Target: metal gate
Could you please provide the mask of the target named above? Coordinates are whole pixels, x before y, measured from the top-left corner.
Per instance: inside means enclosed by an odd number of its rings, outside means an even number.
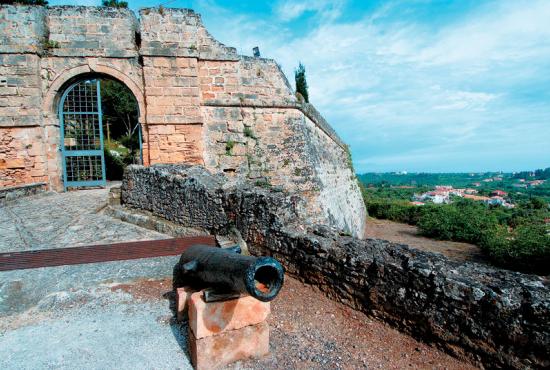
[[[105,164],[103,148],[103,132],[100,90],[100,82],[97,78],[78,82],[70,86],[63,95],[59,107],[59,113],[61,125],[61,147],[63,162],[63,175],[65,190],[69,187],[106,186]]]

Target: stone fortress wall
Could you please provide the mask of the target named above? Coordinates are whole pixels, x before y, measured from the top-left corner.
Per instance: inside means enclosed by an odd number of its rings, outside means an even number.
[[[366,213],[345,145],[313,106],[297,100],[286,78],[274,60],[239,56],[235,50],[216,41],[203,26],[199,15],[188,9],[141,9],[138,20],[131,10],[99,7],[78,7],[0,6],[0,188],[35,183],[45,183],[52,190],[62,190],[59,120],[57,110],[60,97],[69,84],[87,76],[102,75],[119,80],[131,90],[138,101],[143,138],[143,164],[168,163],[202,164],[209,170],[298,193],[309,200],[304,211],[357,236],[363,236]]]

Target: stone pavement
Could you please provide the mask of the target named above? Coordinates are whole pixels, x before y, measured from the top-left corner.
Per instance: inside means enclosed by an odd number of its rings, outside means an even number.
[[[108,195],[108,189],[95,189],[68,192],[64,193],[48,193],[19,199],[0,206],[0,252],[58,248],[134,240],[151,240],[167,238],[167,236],[159,233],[135,226],[110,217],[99,212],[107,205]]]
[[[107,283],[88,288],[56,292],[42,299],[39,304],[23,313],[0,318],[0,369],[192,369],[187,356],[187,325],[174,322],[169,300],[161,297],[154,299],[140,299],[122,289],[116,289],[116,285]],[[164,290],[169,291],[171,287],[168,281]]]
[[[178,256],[152,258],[0,272],[0,369],[74,368],[172,368],[191,369],[186,354],[186,330],[172,320],[173,314],[168,299],[138,300],[126,292],[111,289],[118,284],[133,286],[149,279],[171,279]],[[101,210],[107,205],[108,189],[95,189],[55,194],[44,194],[20,199],[0,206],[0,252],[68,247],[134,240],[149,240],[167,238],[169,236],[132,225],[102,214]],[[172,289],[167,283],[166,293]]]

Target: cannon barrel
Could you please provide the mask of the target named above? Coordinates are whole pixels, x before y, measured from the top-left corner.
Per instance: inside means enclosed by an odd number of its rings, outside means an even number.
[[[284,277],[284,269],[278,261],[270,257],[257,257],[241,255],[239,247],[226,249],[199,245],[190,247],[182,253],[179,264],[180,278],[184,284],[200,289],[211,288],[218,294],[247,294],[261,301],[267,302],[275,298],[283,285]]]

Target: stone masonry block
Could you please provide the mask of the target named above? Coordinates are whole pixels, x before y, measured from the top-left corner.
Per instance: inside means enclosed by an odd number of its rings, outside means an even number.
[[[9,169],[14,169],[25,168],[25,162],[23,158],[17,158],[15,159],[7,159],[6,162],[5,167]]]
[[[186,287],[181,287],[176,289],[176,313],[177,321],[179,322],[183,321],[186,316],[187,316],[188,302],[190,299],[192,294],[196,292],[196,291]]]
[[[245,327],[240,329],[228,331],[221,334],[207,337],[198,340],[190,329],[189,332],[189,350],[192,364],[196,370],[210,370],[222,368],[231,363],[250,358],[259,358],[269,354],[269,326],[265,321],[259,324]]]
[[[243,297],[226,301],[206,303],[203,299],[203,292],[197,292],[192,294],[189,303],[189,326],[197,339],[199,339],[257,324],[265,321],[270,312],[270,304],[267,302],[262,302],[250,296]]]

